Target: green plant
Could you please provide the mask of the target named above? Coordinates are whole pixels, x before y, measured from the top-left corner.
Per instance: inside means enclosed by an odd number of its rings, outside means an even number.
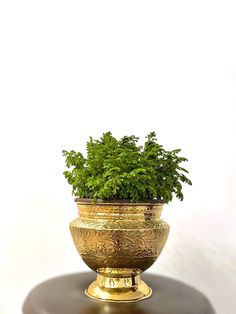
[[[63,154],[66,158],[66,165],[70,170],[64,172],[65,177],[70,185],[72,185],[72,194],[84,198],[92,198],[95,203],[97,198],[104,199],[127,199],[134,202],[155,199],[161,200],[167,203],[172,200],[174,193],[179,200],[183,200],[182,183],[192,184],[185,174],[189,172],[179,164],[188,160],[183,157],[179,157],[178,154],[181,150],[177,149],[170,151],[165,150],[162,146],[157,143],[156,135],[154,131],[147,135],[147,139],[143,146],[137,146],[139,138],[135,136],[125,136],[118,140],[112,136],[111,132],[106,132],[100,139],[94,140],[91,136],[87,144],[87,159],[79,152],[63,150]]]

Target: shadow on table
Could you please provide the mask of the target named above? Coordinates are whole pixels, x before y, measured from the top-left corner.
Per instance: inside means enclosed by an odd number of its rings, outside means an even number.
[[[150,313],[144,310],[146,309],[139,309],[135,303],[130,304],[128,303],[119,304],[115,303],[101,302],[99,303],[95,302],[97,303],[93,305],[91,304],[90,306],[86,305],[86,309],[85,307],[81,312],[81,308],[78,314],[127,314],[146,314]]]

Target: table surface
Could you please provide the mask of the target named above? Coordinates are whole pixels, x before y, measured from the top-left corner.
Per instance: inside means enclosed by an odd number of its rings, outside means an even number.
[[[142,279],[152,288],[153,292],[151,298],[133,303],[114,303],[94,300],[87,297],[84,293],[84,291],[92,281],[96,279],[96,274],[92,272],[86,272],[66,275],[54,278],[44,282],[35,287],[29,294],[24,302],[23,309],[23,314],[115,314],[130,314],[213,314],[215,313],[208,299],[200,292],[194,288],[181,282],[162,276],[142,273]]]

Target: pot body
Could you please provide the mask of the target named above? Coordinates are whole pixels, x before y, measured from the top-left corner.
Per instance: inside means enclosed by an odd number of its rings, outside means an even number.
[[[76,247],[80,255],[84,261],[90,268],[98,273],[97,281],[88,288],[86,293],[91,297],[113,301],[133,301],[145,298],[151,295],[151,289],[142,282],[140,278],[140,274],[151,266],[156,260],[160,254],[164,246],[168,236],[169,230],[169,225],[160,218],[163,204],[154,202],[146,203],[115,202],[99,201],[95,204],[90,200],[76,199],[78,209],[79,217],[70,223],[70,229]],[[110,295],[105,296],[101,292],[105,289],[113,289],[112,293],[113,295],[116,289],[123,289],[127,288],[118,298]],[[135,287],[140,290],[142,285],[145,291],[131,296],[130,294]]]

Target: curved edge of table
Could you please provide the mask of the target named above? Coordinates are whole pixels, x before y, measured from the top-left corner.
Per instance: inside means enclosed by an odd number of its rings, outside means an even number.
[[[49,279],[37,285],[31,290],[25,300],[22,308],[23,314],[103,314],[106,312],[109,314],[116,314],[124,312],[124,314],[206,314],[216,314],[209,300],[202,292],[191,286],[175,279],[149,273],[142,274],[142,278],[146,283],[150,285],[153,291],[151,298],[133,303],[119,303],[103,302],[90,299],[83,293],[87,287],[96,277],[96,273],[92,272],[80,272],[60,276]]]

